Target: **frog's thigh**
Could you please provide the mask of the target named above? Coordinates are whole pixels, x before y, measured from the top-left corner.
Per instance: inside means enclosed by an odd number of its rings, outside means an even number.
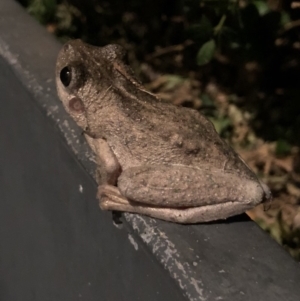
[[[228,203],[232,206],[240,206],[250,208],[262,201],[264,196],[264,191],[258,181],[246,179],[234,174],[215,169],[203,170],[181,165],[153,165],[149,166],[134,167],[123,171],[118,180],[118,186],[122,195],[133,201],[154,206],[169,208],[179,208],[196,207],[209,205],[224,204]]]

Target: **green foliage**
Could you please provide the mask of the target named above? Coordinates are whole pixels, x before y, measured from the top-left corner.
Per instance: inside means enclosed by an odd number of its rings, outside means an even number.
[[[215,40],[212,39],[205,43],[204,43],[198,52],[197,57],[197,64],[200,66],[204,65],[210,62],[213,57],[214,54],[216,49],[216,45]]]
[[[269,11],[270,13],[270,9],[266,1],[259,0],[261,1],[253,1],[253,2],[256,7],[258,11],[260,16],[262,16],[268,13]]]
[[[217,118],[210,118],[211,122],[212,121],[215,128],[217,132],[221,135],[231,126],[231,122],[229,118],[227,117],[219,117]]]
[[[279,211],[273,224],[269,224],[265,221],[261,219],[257,220],[256,221],[262,229],[263,229],[267,232],[293,256],[296,260],[300,261],[300,228],[291,226],[293,225],[288,225],[283,219],[281,210]]]
[[[28,8],[28,12],[36,18],[40,23],[45,24],[53,20],[57,6],[57,1],[55,0],[30,0]]]
[[[141,1],[135,0],[122,1],[116,0],[18,0],[27,6],[28,11],[63,41],[69,38],[81,38],[90,43],[101,45],[112,43],[119,43],[129,50],[129,56],[137,67],[140,61],[149,63],[154,69],[166,74],[173,74],[179,72],[181,77],[187,78],[192,71],[204,86],[212,80],[229,94],[234,95],[239,99],[240,110],[248,110],[254,117],[252,127],[256,134],[265,140],[277,141],[279,137],[291,145],[300,143],[299,125],[300,97],[298,84],[300,73],[300,63],[298,35],[300,15],[299,10],[294,10],[284,1],[266,0],[175,0],[171,2],[167,0],[154,1],[150,0]],[[282,152],[282,142],[278,141],[278,153]],[[219,114],[209,114],[214,117]]]
[[[169,90],[169,91],[174,89],[176,86],[184,81],[184,78],[180,76],[176,75],[166,75],[167,81],[167,83],[164,88],[165,90]]]
[[[291,146],[287,141],[280,139],[279,139],[276,144],[276,155],[279,156],[285,156],[291,153]]]
[[[237,57],[242,60],[257,59],[263,62],[268,52],[272,50],[275,37],[284,26],[291,21],[290,12],[269,7],[275,1],[259,0],[188,0],[184,1],[174,0],[171,5],[168,0],[156,1],[147,0],[142,2],[135,0],[126,1],[126,3],[116,0],[107,1],[95,0],[84,1],[72,0],[18,0],[27,6],[28,11],[42,23],[54,25],[54,31],[59,36],[67,36],[82,37],[90,42],[103,41],[104,44],[108,39],[113,40],[125,39],[129,42],[135,43],[138,51],[140,47],[144,52],[153,51],[155,46],[166,47],[170,45],[183,43],[189,38],[192,42],[191,46],[186,49],[185,54],[189,57],[194,56],[199,67],[208,63],[213,59],[216,52],[226,56],[230,59]]]

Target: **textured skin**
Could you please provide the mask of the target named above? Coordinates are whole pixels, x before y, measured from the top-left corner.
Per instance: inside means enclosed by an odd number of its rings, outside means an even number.
[[[214,220],[241,213],[270,198],[271,194],[267,187],[261,183],[243,161],[217,134],[211,122],[197,111],[164,103],[142,87],[130,69],[124,62],[124,51],[120,46],[110,45],[103,47],[90,46],[77,39],[64,45],[57,59],[56,76],[58,94],[65,108],[83,130],[91,147],[97,156],[100,207],[105,210],[114,210],[136,212],[175,222],[186,223],[193,223]],[[65,67],[70,71],[71,79],[67,86],[62,83]]]

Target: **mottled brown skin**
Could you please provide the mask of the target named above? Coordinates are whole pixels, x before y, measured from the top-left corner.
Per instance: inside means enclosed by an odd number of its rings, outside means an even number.
[[[162,102],[155,96],[144,89],[124,61],[124,49],[117,45],[109,45],[105,47],[97,47],[86,44],[79,40],[74,40],[64,45],[58,56],[56,68],[56,77],[58,93],[66,110],[84,131],[89,144],[95,153],[98,161],[98,176],[100,207],[105,210],[113,210],[135,212],[170,221],[181,223],[196,223],[226,218],[243,212],[270,198],[271,194],[267,186],[260,182],[239,156],[219,137],[210,121],[197,111]]]

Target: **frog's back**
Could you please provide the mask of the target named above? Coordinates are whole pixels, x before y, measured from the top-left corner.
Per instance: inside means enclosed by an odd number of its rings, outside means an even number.
[[[175,106],[171,104],[155,101],[150,102],[142,102],[132,103],[132,107],[127,110],[122,110],[124,115],[122,119],[126,121],[119,128],[122,132],[117,135],[120,140],[113,146],[120,149],[115,152],[125,154],[125,158],[119,158],[121,165],[127,165],[162,164],[177,164],[211,169],[212,168],[227,170],[235,170],[249,177],[253,177],[253,174],[234,151],[220,138],[211,122],[196,110]]]

